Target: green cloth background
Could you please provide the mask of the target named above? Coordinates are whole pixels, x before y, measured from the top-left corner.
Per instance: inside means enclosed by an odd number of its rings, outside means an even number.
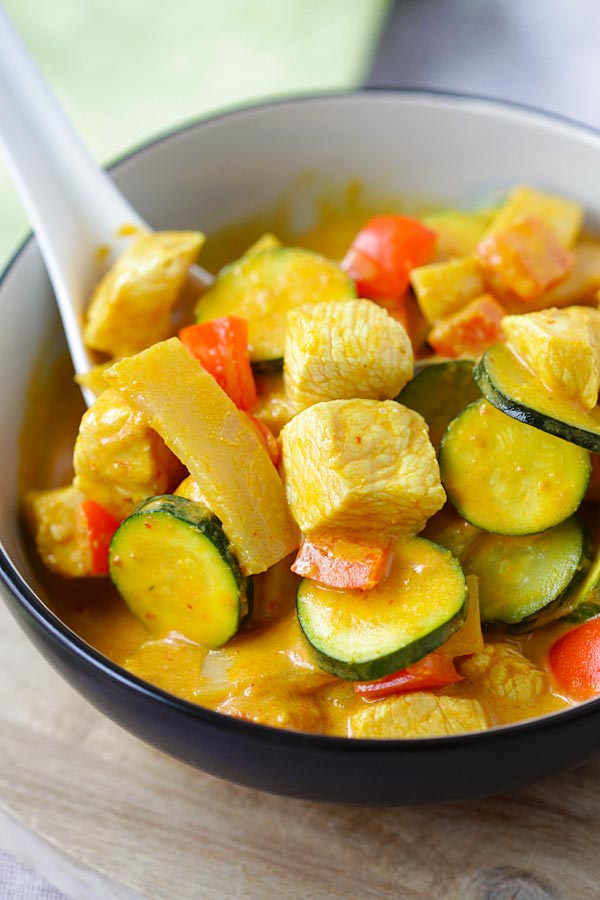
[[[359,86],[365,76],[388,8],[388,0],[44,0],[4,0],[4,7],[94,157],[103,164],[153,135],[183,122],[226,108],[270,97]],[[26,218],[0,159],[0,267],[28,231]]]

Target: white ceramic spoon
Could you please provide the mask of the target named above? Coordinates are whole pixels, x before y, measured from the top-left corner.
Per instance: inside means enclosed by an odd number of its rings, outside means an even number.
[[[4,12],[0,7],[0,145],[4,149],[6,160],[39,244],[57,300],[69,348],[76,373],[85,374],[95,362],[82,341],[83,312],[98,277],[98,254],[101,247],[109,247],[109,261],[127,245],[118,232],[125,224],[150,229],[87,152]],[[213,282],[213,277],[198,266],[193,266],[191,275],[201,288]],[[88,406],[94,397],[88,390],[82,389]]]

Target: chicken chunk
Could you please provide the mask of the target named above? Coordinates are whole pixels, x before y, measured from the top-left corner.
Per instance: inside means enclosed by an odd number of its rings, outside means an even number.
[[[482,296],[470,301],[461,310],[434,323],[428,335],[428,343],[437,355],[453,358],[460,357],[470,357],[476,359],[492,344],[504,338],[501,323],[506,311],[491,294],[483,294]]]
[[[533,216],[539,219],[550,228],[563,247],[571,248],[578,237],[583,219],[583,210],[580,205],[568,199],[551,194],[541,192],[527,185],[518,185],[511,190],[492,222],[487,234],[497,234],[522,219]]]
[[[537,666],[508,644],[499,643],[492,645],[486,645],[483,651],[458,661],[458,667],[461,674],[470,679],[477,679],[477,685],[480,691],[489,693],[497,700],[516,707],[533,703],[549,688],[546,676]]]
[[[509,312],[519,313],[554,307],[560,308],[576,304],[588,306],[595,306],[599,298],[594,295],[600,288],[600,246],[592,242],[582,241],[575,245],[571,251],[574,261],[573,268],[566,278],[545,292],[536,300],[528,302],[525,309],[522,300],[509,302],[508,307]]]
[[[433,514],[443,506],[445,499],[434,449],[429,440],[427,425],[419,414],[393,401],[354,399],[319,403],[301,412],[284,427],[281,434],[283,471],[288,500],[293,515],[304,534],[320,530],[344,530],[363,533],[369,531],[401,535],[418,533]]]
[[[494,295],[501,299],[519,299],[525,302],[535,301],[550,287],[566,279],[574,266],[574,257],[562,245],[550,227],[535,216],[516,221],[505,229],[488,236],[477,247],[477,259],[483,271],[486,282]]]
[[[559,391],[568,395],[589,410],[597,404],[600,385],[600,311],[592,308],[575,306],[562,309],[553,308],[527,314],[506,316],[501,322],[510,345],[527,365],[535,372],[550,391]]]
[[[91,300],[84,329],[84,341],[88,347],[105,352],[115,358],[131,355],[172,334],[171,310],[184,283],[189,267],[195,260],[205,237],[199,232],[181,231],[177,232],[157,232],[139,236],[122,255],[101,281]]]
[[[359,738],[393,739],[398,738],[422,738],[458,734],[487,729],[488,723],[483,709],[477,700],[465,699],[422,692],[396,695],[370,705],[365,709],[353,715],[350,720],[350,732],[352,737]]]
[[[393,399],[412,376],[413,360],[412,344],[405,328],[373,301],[352,299],[333,303],[307,304],[288,313],[284,357],[285,361],[284,380],[286,391],[297,412],[321,401],[350,398]]]
[[[86,557],[77,527],[76,518],[76,510],[85,499],[85,495],[72,486],[49,490],[31,491],[26,495],[24,505],[25,516],[40,556],[46,567],[53,572],[67,578],[82,577],[89,573],[89,561]]]
[[[435,263],[413,268],[410,273],[410,280],[419,305],[428,322],[432,324],[440,318],[444,318],[459,311],[470,301],[484,294],[486,288],[481,272],[476,260],[472,255],[463,259],[454,259],[440,263]]]
[[[155,431],[150,428],[142,414],[134,410],[115,389],[106,389],[83,416],[74,450],[74,486],[118,518],[123,518],[129,515],[137,504],[147,497],[168,492],[180,482],[184,474],[182,466]]]

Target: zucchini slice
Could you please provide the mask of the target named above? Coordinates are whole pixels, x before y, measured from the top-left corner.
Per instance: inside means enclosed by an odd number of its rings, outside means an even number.
[[[584,577],[569,588],[561,606],[567,621],[579,624],[600,614],[600,547],[596,546],[591,564]]]
[[[301,581],[297,593],[297,613],[301,628],[315,651],[319,667],[340,678],[350,680],[373,680],[392,673],[417,661],[443,644],[464,623],[467,612],[467,597],[465,577],[459,563],[448,550],[422,538],[415,537],[396,542],[389,572],[385,579],[369,591],[331,589],[305,578]]]
[[[202,295],[196,307],[196,320],[201,323],[224,315],[235,315],[249,319],[249,351],[252,364],[272,362],[283,359],[286,316],[289,310],[304,303],[352,299],[356,297],[356,289],[352,280],[333,261],[306,249],[278,247],[247,255],[221,270],[214,285]]]
[[[471,404],[451,422],[443,437],[439,456],[441,480],[450,500],[462,517],[472,524],[486,531],[510,535],[536,534],[562,522],[576,511],[584,497],[591,470],[590,454],[581,447],[535,429],[500,412],[482,398]]]
[[[395,400],[420,413],[428,424],[430,432],[429,437],[434,447],[438,450],[445,430],[452,419],[470,403],[482,396],[473,378],[473,361],[465,359],[444,359],[418,364],[415,368],[415,374]]]
[[[549,391],[531,371],[503,344],[496,344],[489,348],[475,367],[474,376],[484,397],[495,407],[515,419],[592,451],[600,453],[600,406],[588,411],[565,397]]]
[[[486,623],[523,626],[518,630],[529,630],[565,615],[568,610],[563,604],[574,580],[579,582],[590,565],[589,539],[575,516],[542,533],[517,537],[480,532],[461,559],[465,573],[478,576],[481,620]]]
[[[162,636],[174,631],[193,641],[211,649],[221,646],[233,636],[252,611],[252,580],[243,574],[220,522],[204,505],[179,496],[163,495],[144,500],[118,528],[110,545],[110,574],[113,582],[129,608],[154,634]]]

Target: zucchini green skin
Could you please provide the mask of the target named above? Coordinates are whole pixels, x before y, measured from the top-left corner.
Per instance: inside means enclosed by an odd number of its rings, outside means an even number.
[[[590,539],[580,522],[575,516],[540,534],[517,537],[480,532],[461,559],[465,573],[478,576],[481,622],[525,632],[567,615],[567,599],[574,585],[580,583],[590,565]]]
[[[428,424],[430,439],[437,452],[441,443],[442,437],[448,425],[466,406],[480,397],[480,391],[473,377],[473,361],[465,359],[442,359],[415,365],[415,374],[395,400],[420,413]]]
[[[352,299],[356,297],[356,285],[337,264],[321,255],[301,248],[272,247],[245,256],[222,269],[213,286],[203,293],[197,304],[195,312],[197,322],[205,322],[221,316],[236,315],[247,319],[249,330],[249,354],[252,364],[264,364],[283,358],[287,312],[301,304]]]
[[[495,407],[513,418],[593,452],[600,453],[600,409],[586,410],[565,398],[551,392],[519,361],[505,344],[495,344],[487,350],[474,369],[474,377],[484,397]]]
[[[189,639],[212,649],[226,643],[251,615],[253,595],[253,579],[244,575],[220,521],[202,504],[180,496],[161,495],[144,500],[119,527],[112,539],[109,556],[111,578],[130,610],[153,632],[159,634],[177,631]]]
[[[562,522],[576,512],[585,495],[591,471],[589,453],[581,447],[542,432],[503,414],[482,398],[469,405],[449,425],[442,440],[439,457],[442,483],[452,504],[462,517],[472,524],[486,531],[509,535],[537,534]]]
[[[571,614],[564,617],[566,621],[576,624],[581,624],[590,619],[600,615],[600,590],[596,592],[593,600],[589,602],[583,602],[576,607]]]
[[[370,591],[340,590],[327,588],[308,579],[302,579],[297,590],[297,614],[302,631],[311,645],[320,668],[341,679],[365,681],[378,679],[411,665],[445,643],[465,621],[467,612],[467,592],[464,574],[458,561],[448,550],[417,536],[404,542],[395,549],[390,571],[384,580]]]
[[[567,621],[579,624],[600,614],[600,546],[597,545],[592,557],[591,563],[583,578],[576,581],[567,591],[562,604],[563,614]]]

